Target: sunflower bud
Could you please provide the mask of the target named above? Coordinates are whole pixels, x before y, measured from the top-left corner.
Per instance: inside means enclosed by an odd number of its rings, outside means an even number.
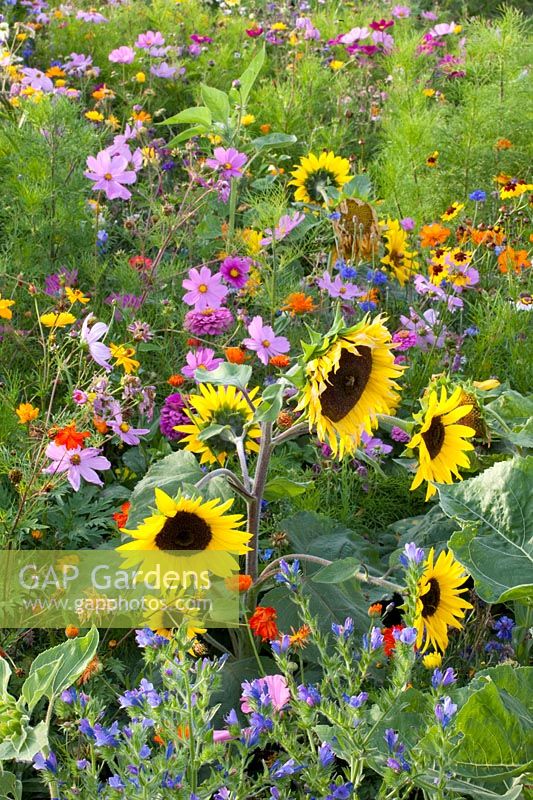
[[[0,698],[0,741],[12,738],[22,733],[22,712],[17,708],[15,699],[8,694],[4,698]]]

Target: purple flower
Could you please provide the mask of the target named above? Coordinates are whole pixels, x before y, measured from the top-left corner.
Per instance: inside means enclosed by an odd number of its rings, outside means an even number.
[[[45,758],[40,752],[36,754],[33,759],[33,766],[35,770],[48,772],[52,774],[57,774],[57,759],[53,751],[50,751],[49,756]]]
[[[321,700],[320,692],[315,687],[311,685],[307,686],[302,684],[297,687],[297,693],[298,699],[306,703],[309,707],[313,707],[319,704]]]
[[[349,782],[336,787],[335,784],[331,784],[329,788],[331,793],[326,796],[324,800],[349,800],[350,797],[352,797],[353,783]]]
[[[100,449],[91,447],[83,449],[77,448],[68,450],[65,446],[51,442],[47,447],[45,453],[48,458],[52,459],[52,463],[42,471],[53,475],[58,473],[67,472],[68,481],[74,490],[79,491],[81,479],[103,487],[103,483],[95,470],[106,470],[111,468],[111,464],[106,457],[100,455]]]
[[[100,24],[107,23],[108,19],[94,9],[90,9],[86,11],[84,10],[79,10],[75,18],[78,19],[95,24]]]
[[[384,641],[384,637],[379,627],[374,626],[371,631],[370,640],[370,649],[373,651],[377,649],[382,646]]]
[[[408,231],[413,230],[415,226],[415,222],[412,218],[408,217],[401,219],[400,222],[400,226],[401,226],[403,230]]]
[[[276,336],[271,326],[264,325],[261,316],[255,316],[248,326],[248,330],[249,336],[243,340],[243,344],[250,350],[256,351],[258,357],[263,364],[267,365],[271,357],[288,352],[290,349],[290,343],[284,336]]]
[[[292,758],[279,767],[279,761],[274,763],[271,769],[271,776],[276,780],[291,776],[304,769],[304,765],[298,765],[293,758]]]
[[[271,228],[265,228],[265,233],[269,234],[259,242],[262,246],[266,246],[272,243],[273,240],[280,241],[287,237],[289,234],[305,220],[305,215],[298,211],[291,215],[283,215],[275,227],[273,233]]]
[[[384,443],[379,437],[373,437],[364,430],[361,435],[361,443],[362,441],[364,451],[368,457],[375,460],[379,460],[383,456],[388,455],[393,449],[393,447]]]
[[[122,46],[113,50],[109,53],[108,60],[113,63],[127,64],[131,64],[134,60],[135,56],[135,52],[131,47],[127,46]]]
[[[112,788],[120,791],[126,788],[124,784],[119,776],[114,775],[108,779],[108,785]]]
[[[486,192],[482,190],[475,190],[469,195],[469,199],[475,202],[484,202],[486,199]]]
[[[327,742],[323,742],[319,748],[318,752],[319,762],[322,767],[326,768],[334,762],[335,758],[335,754],[331,747]]]
[[[214,358],[214,351],[209,348],[200,348],[195,351],[189,351],[186,355],[187,366],[183,367],[181,371],[183,375],[190,378],[194,378],[197,369],[202,369],[208,371],[214,371],[224,360],[220,358]]]
[[[140,648],[145,648],[149,647],[153,649],[157,649],[167,644],[169,639],[156,633],[148,628],[143,628],[145,629],[136,630],[136,641]]]
[[[92,56],[79,53],[72,52],[69,57],[69,60],[63,64],[63,68],[68,74],[73,74],[79,77],[92,68]]]
[[[416,346],[417,342],[417,335],[414,331],[404,330],[399,330],[393,334],[392,341],[395,345],[395,349],[401,351],[406,351]]]
[[[279,640],[271,640],[270,645],[273,653],[279,656],[283,653],[287,652],[289,648],[291,643],[290,636],[284,633]]]
[[[45,75],[45,73],[38,69],[26,67],[23,67],[21,71],[24,76],[21,81],[22,86],[32,88],[47,93],[54,91],[54,85],[52,80]]]
[[[103,191],[108,199],[114,199],[118,198],[128,200],[131,196],[131,192],[123,185],[135,183],[137,176],[136,172],[128,169],[128,159],[123,156],[111,156],[107,150],[101,150],[96,156],[87,156],[87,162],[88,170],[84,174],[88,179],[94,181],[93,191]]]
[[[46,276],[45,281],[44,292],[51,296],[59,296],[63,287],[72,287],[76,284],[78,276],[78,269],[68,270],[64,267],[61,267],[58,272]]]
[[[347,33],[342,35],[339,40],[339,43],[346,45],[350,45],[357,41],[363,40],[369,36],[370,32],[368,28],[364,27],[355,27]]]
[[[126,328],[132,335],[133,340],[139,342],[147,342],[153,339],[154,335],[149,324],[149,323],[141,321],[134,321]]]
[[[417,334],[417,345],[424,352],[433,347],[439,348],[443,347],[447,331],[446,326],[440,323],[439,313],[433,309],[427,309],[421,317],[413,308],[410,308],[410,317],[402,315],[400,319],[405,328]]]
[[[392,440],[401,443],[406,443],[410,441],[410,435],[405,431],[401,428],[397,426],[393,426],[390,433]]]
[[[417,629],[413,627],[406,627],[402,628],[393,628],[393,636],[395,640],[400,642],[406,645],[410,646],[414,645],[417,639],[418,633]]]
[[[291,564],[290,564],[283,559],[280,561],[279,570],[275,576],[275,581],[283,585],[284,585],[292,591],[294,591],[298,588],[300,575],[299,568],[300,570],[300,563],[298,559],[294,559]]]
[[[206,164],[213,169],[220,172],[221,176],[225,179],[236,178],[241,177],[242,173],[242,168],[247,161],[247,155],[242,153],[231,147],[227,149],[220,147],[216,147],[214,151],[214,158],[210,158],[206,159]]]
[[[108,346],[99,341],[108,333],[108,326],[102,322],[96,322],[90,327],[91,320],[95,319],[94,315],[90,313],[83,322],[80,337],[81,341],[87,345],[90,355],[97,364],[108,371],[112,371],[112,367],[108,360],[111,356],[111,352]]]
[[[76,765],[77,769],[81,770],[85,770],[86,769],[90,766],[90,762],[86,759],[80,759],[76,761]]]
[[[442,687],[446,687],[455,683],[457,679],[457,676],[452,668],[447,668],[444,673],[438,668],[434,670],[431,680],[431,683],[434,689],[437,689]]]
[[[203,311],[209,308],[219,308],[228,293],[228,289],[222,283],[222,277],[221,273],[212,274],[210,268],[203,266],[198,270],[194,268],[189,269],[188,278],[183,280],[182,284],[183,288],[188,290],[183,297],[183,301],[188,305],[194,305],[196,311]]]
[[[210,335],[220,335],[227,331],[232,325],[234,321],[233,315],[229,309],[221,307],[219,308],[207,308],[203,311],[193,310],[189,311],[185,316],[184,321],[184,329],[195,335],[201,336]]]
[[[166,62],[164,61],[159,64],[150,67],[150,72],[153,76],[164,79],[169,79],[175,76],[177,71],[176,67],[172,67]]]
[[[119,409],[114,418],[106,422],[111,429],[125,444],[132,445],[138,445],[140,442],[140,436],[149,433],[149,429],[136,429],[123,419],[121,411]]]
[[[224,279],[234,288],[239,289],[245,286],[248,280],[248,276],[252,262],[251,258],[236,256],[227,256],[222,262],[220,268],[220,272]]]
[[[411,564],[419,565],[424,561],[425,555],[424,550],[416,545],[417,544],[413,542],[405,544],[403,553],[400,556],[400,561],[403,566],[407,568]]]
[[[434,710],[436,718],[443,728],[447,727],[457,710],[457,705],[452,702],[450,696],[441,697],[441,702],[436,705]]]
[[[331,298],[341,298],[345,300],[348,300],[362,295],[364,292],[356,286],[352,284],[345,284],[338,274],[333,281],[328,271],[325,271],[321,279],[316,282],[320,288],[328,293]]]
[[[386,765],[392,769],[395,772],[399,773],[403,771],[410,772],[410,766],[404,758],[400,757],[399,759],[394,757],[389,757],[386,762]]]
[[[385,741],[390,752],[395,752],[399,737],[397,732],[392,729],[386,729],[384,736]]]
[[[343,699],[347,702],[350,707],[355,708],[359,708],[367,701],[368,697],[368,692],[360,692],[359,694],[351,697],[343,693]]]
[[[392,8],[391,13],[392,16],[398,18],[407,18],[411,15],[411,10],[408,6],[397,5]]]
[[[171,441],[182,439],[184,434],[175,430],[175,426],[189,422],[189,419],[185,412],[185,401],[180,393],[176,392],[168,396],[165,400],[161,409],[159,426],[162,434]]]
[[[494,623],[493,629],[496,633],[497,638],[504,641],[511,641],[513,628],[515,627],[515,623],[513,619],[506,616],[502,616]]]
[[[154,47],[159,47],[164,45],[165,41],[161,33],[149,30],[139,35],[135,43],[135,48],[149,50]]]
[[[336,623],[332,623],[331,627],[333,634],[337,637],[347,640],[352,633],[353,633],[354,627],[353,619],[350,616],[345,619],[343,626]]]

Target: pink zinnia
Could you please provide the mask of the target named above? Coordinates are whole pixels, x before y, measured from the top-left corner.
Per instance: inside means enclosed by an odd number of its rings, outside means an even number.
[[[248,276],[251,266],[252,261],[249,257],[229,256],[221,262],[220,272],[225,280],[233,287],[239,289],[245,286],[248,280]]]
[[[182,300],[188,305],[194,305],[196,310],[202,311],[208,308],[217,308],[221,306],[224,299],[228,293],[228,289],[222,283],[222,276],[219,272],[213,275],[208,267],[203,266],[198,270],[194,268],[189,270],[189,277],[183,280],[182,284],[183,288],[188,290]]]
[[[128,159],[121,155],[112,156],[105,150],[101,150],[96,156],[87,156],[87,163],[88,169],[84,174],[88,179],[94,181],[93,191],[103,191],[109,200],[118,198],[127,200],[131,197],[131,193],[123,184],[133,184],[136,180],[136,172],[128,169]]]
[[[63,445],[58,445],[52,442],[46,448],[45,455],[53,461],[43,472],[54,475],[63,472],[67,472],[67,479],[74,490],[79,491],[81,479],[103,487],[103,483],[95,470],[106,470],[111,468],[111,464],[106,457],[100,455],[100,449],[91,447],[83,449],[79,447],[69,450]]]
[[[214,151],[214,158],[210,158],[206,159],[206,164],[213,169],[221,172],[221,176],[225,179],[242,177],[242,168],[247,161],[247,154],[241,153],[234,148],[228,148],[216,147]]]
[[[244,338],[243,343],[248,349],[256,351],[259,359],[266,365],[271,357],[285,353],[290,350],[290,343],[284,336],[276,336],[272,327],[264,324],[261,316],[255,316],[252,321],[248,326],[249,338]]]
[[[83,323],[80,336],[82,342],[86,344],[89,350],[91,356],[96,363],[108,371],[112,371],[112,367],[109,361],[111,354],[109,347],[100,341],[108,332],[108,326],[102,322],[97,322],[90,326],[91,321],[95,318],[91,312],[86,318]]]
[[[253,681],[253,691],[260,687],[270,699],[273,711],[282,711],[291,699],[287,682],[285,677],[281,675],[268,675]],[[250,683],[246,681],[242,684],[243,692],[241,699],[241,709],[243,713],[249,713],[253,710],[248,702],[248,698],[251,696],[250,691],[252,687]]]
[[[233,325],[234,319],[230,310],[224,307],[218,308],[206,308],[204,311],[192,310],[186,313],[184,320],[184,329],[195,335],[200,336],[211,335],[215,336],[223,334]]]
[[[131,47],[127,46],[122,46],[113,50],[109,53],[108,60],[113,63],[130,64],[134,61],[135,56],[135,52]]]
[[[195,351],[189,351],[186,355],[187,366],[184,367],[181,371],[183,375],[190,378],[194,378],[197,369],[202,369],[208,371],[213,371],[223,362],[223,358],[215,358],[213,349],[208,348],[200,348]]]

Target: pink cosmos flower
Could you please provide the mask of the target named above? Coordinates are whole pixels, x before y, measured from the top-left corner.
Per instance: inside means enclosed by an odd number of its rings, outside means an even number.
[[[411,14],[411,10],[408,6],[397,5],[392,8],[391,13],[393,17],[400,18],[408,18]]]
[[[94,181],[93,191],[103,191],[108,199],[114,199],[118,198],[127,200],[131,197],[131,193],[123,184],[133,184],[136,180],[136,172],[128,169],[128,159],[120,155],[112,156],[107,150],[102,150],[95,156],[87,156],[87,162],[88,170],[84,174],[88,179]]]
[[[350,45],[357,41],[363,40],[369,36],[370,31],[365,27],[355,27],[347,33],[339,37],[339,41],[341,44]]]
[[[290,343],[284,336],[276,336],[272,327],[264,324],[261,316],[255,316],[248,326],[249,338],[245,338],[243,342],[246,347],[251,350],[256,351],[258,357],[266,366],[271,357],[288,352],[290,349]]]
[[[305,220],[305,215],[298,211],[291,215],[283,215],[280,219],[273,232],[271,228],[266,228],[264,232],[268,234],[268,236],[262,239],[260,243],[262,246],[266,246],[272,243],[273,240],[277,241],[281,241]]]
[[[119,408],[114,419],[106,420],[108,425],[112,430],[125,444],[132,445],[138,445],[140,442],[140,436],[149,433],[149,429],[136,429],[123,419],[122,413]]]
[[[322,278],[317,281],[318,286],[329,294],[330,297],[335,298],[340,298],[347,300],[362,296],[365,292],[354,284],[344,283],[340,275],[337,275],[333,281],[329,273],[326,270],[323,274]]]
[[[252,261],[249,257],[229,256],[222,261],[220,268],[220,272],[225,280],[233,287],[239,289],[245,286],[247,282]]]
[[[22,86],[32,88],[46,93],[53,92],[54,88],[53,81],[45,75],[45,73],[38,69],[25,67],[21,71],[24,76],[21,80]]]
[[[82,10],[78,11],[76,18],[90,23],[97,24],[107,23],[108,19],[100,13],[93,9],[86,10],[88,11]]]
[[[195,351],[189,351],[186,355],[186,359],[187,365],[181,371],[183,375],[190,378],[194,378],[197,369],[203,369],[207,371],[213,371],[223,362],[223,358],[214,358],[214,351],[209,348],[200,348]]]
[[[58,445],[52,442],[46,448],[45,455],[53,461],[43,472],[53,475],[57,473],[67,472],[67,478],[74,491],[79,491],[81,478],[90,483],[103,487],[103,483],[95,470],[106,470],[111,468],[111,464],[106,457],[100,455],[100,449],[91,447],[83,449],[79,447],[69,450],[63,445]]]
[[[189,277],[183,280],[182,284],[183,288],[188,290],[182,299],[186,304],[195,306],[195,310],[202,311],[208,308],[217,308],[221,306],[224,299],[228,293],[228,288],[222,284],[222,276],[219,272],[212,276],[211,270],[207,266],[203,266],[198,270],[193,268],[188,272]]]
[[[442,23],[438,24],[432,28],[429,32],[430,36],[439,37],[455,33],[456,25],[453,21],[450,23]]]
[[[139,35],[135,43],[135,47],[139,49],[149,49],[156,46],[164,46],[165,41],[161,33],[149,30]]]
[[[290,692],[285,677],[281,675],[268,675],[253,681],[254,686],[253,690],[260,687],[263,692],[271,699],[272,709],[279,712],[284,709],[290,700]],[[241,709],[243,713],[249,713],[253,710],[248,702],[252,688],[249,682],[245,681],[242,685],[243,691],[241,698]]]
[[[135,56],[135,52],[131,47],[127,46],[122,46],[113,50],[109,53],[108,60],[113,63],[130,64],[134,61]]]
[[[241,177],[242,173],[242,168],[247,161],[247,154],[241,153],[231,146],[230,148],[216,147],[214,150],[214,158],[210,158],[206,159],[206,164],[213,169],[219,171],[224,179],[235,178]]]
[[[91,356],[96,363],[108,371],[112,371],[112,367],[108,360],[111,356],[111,352],[108,346],[100,341],[108,332],[108,326],[102,322],[96,322],[89,328],[91,321],[96,317],[91,313],[85,319],[82,325],[80,336],[81,341],[87,345]]]
[[[164,61],[157,65],[153,65],[150,69],[150,73],[156,77],[164,79],[169,79],[175,76],[177,69],[176,67],[172,67],[166,62]]]
[[[374,31],[372,34],[372,40],[374,44],[382,47],[384,53],[388,54],[392,51],[394,44],[394,40],[392,36],[388,34],[383,31]]]
[[[410,311],[410,316],[401,315],[400,320],[404,328],[415,333],[417,337],[417,346],[424,352],[433,347],[442,348],[444,344],[447,331],[446,326],[441,324],[438,311],[431,309],[427,309],[421,317],[411,306]]]

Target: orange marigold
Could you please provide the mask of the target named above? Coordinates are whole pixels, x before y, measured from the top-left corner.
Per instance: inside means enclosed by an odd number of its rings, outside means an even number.
[[[76,422],[73,422],[60,429],[55,436],[54,440],[55,444],[64,446],[69,450],[84,446],[84,440],[90,436],[90,431],[77,431]]]
[[[228,576],[225,580],[225,584],[227,588],[231,591],[239,592],[240,593],[248,591],[251,586],[253,581],[251,576],[246,574],[239,574],[237,575]]]
[[[420,230],[420,237],[421,241],[420,243],[422,247],[433,247],[446,241],[451,231],[438,223],[430,223],[432,224],[424,225]]]
[[[184,383],[185,379],[181,374],[172,374],[167,381],[167,383],[176,388],[181,386]]]
[[[382,603],[378,602],[373,604],[368,608],[368,612],[367,612],[369,616],[378,616],[382,615],[383,607]]]
[[[290,312],[291,316],[300,315],[313,312],[316,308],[312,297],[304,294],[303,292],[295,292],[290,294],[289,294],[285,301],[285,304],[281,310]]]
[[[284,368],[290,365],[290,357],[283,355],[278,355],[270,358],[269,364],[277,368]]]
[[[107,424],[104,420],[100,418],[95,416],[93,419],[93,423],[97,431],[101,434],[106,434],[108,430],[108,428]]]
[[[264,607],[258,606],[249,620],[250,628],[256,636],[261,637],[262,641],[269,641],[279,637],[279,630],[276,622],[277,616],[277,612],[275,608],[271,607]]]
[[[119,512],[115,512],[112,516],[120,529],[126,526],[131,505],[130,501],[126,501],[121,505],[121,509]]]
[[[76,638],[79,634],[79,628],[73,625],[68,625],[65,629],[65,634],[68,639]]]
[[[227,347],[224,351],[227,361],[234,364],[243,364],[247,361],[249,357],[244,350],[240,347]]]
[[[530,268],[531,264],[526,250],[514,250],[509,244],[502,253],[498,256],[498,269],[504,274],[511,270],[513,270],[518,276],[523,269]]]
[[[512,143],[509,139],[505,138],[501,138],[497,140],[496,145],[495,145],[497,150],[504,150],[509,149],[512,147]]]

